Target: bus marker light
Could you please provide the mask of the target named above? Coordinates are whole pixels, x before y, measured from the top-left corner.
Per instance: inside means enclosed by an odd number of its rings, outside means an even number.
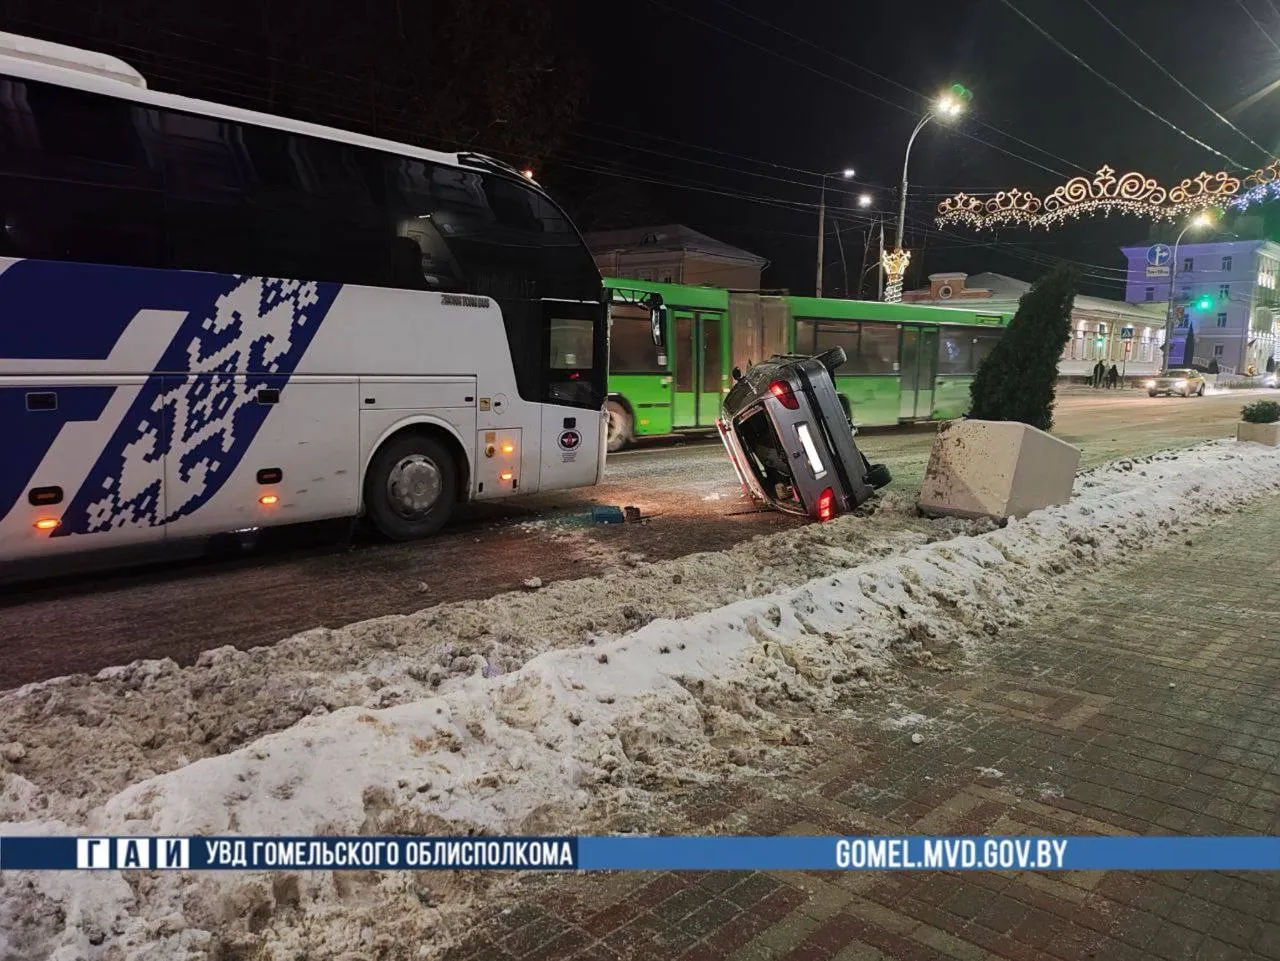
[[[485,456],[488,458],[493,458],[495,451],[494,444],[487,444],[485,450]]]
[[[834,494],[832,488],[828,488],[823,491],[819,497],[817,505],[818,518],[822,523],[833,519],[835,509],[834,498]]]
[[[57,528],[60,524],[60,520],[53,518],[41,518],[36,521],[34,526],[41,531],[51,531]]]
[[[512,471],[503,471],[499,476],[501,481],[510,481],[513,479],[514,475]]]
[[[514,444],[510,442],[503,442],[501,449],[503,454],[512,454],[515,449]]]
[[[259,499],[260,503],[265,506],[272,506],[278,503],[279,497],[274,494],[264,494]]]

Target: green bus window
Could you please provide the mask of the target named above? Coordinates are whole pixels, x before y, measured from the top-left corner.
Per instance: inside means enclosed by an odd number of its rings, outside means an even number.
[[[664,373],[664,367],[658,363],[658,349],[654,347],[648,314],[623,314],[615,306],[610,335],[610,369],[616,373]]]
[[[939,340],[937,374],[942,375],[957,375],[973,373],[973,345],[975,331],[963,328],[942,328]]]
[[[994,329],[992,330],[977,330],[973,331],[974,342],[973,347],[973,369],[975,373],[983,361],[989,356],[1004,334],[1004,330]]]
[[[795,351],[799,354],[811,355],[817,352],[814,347],[815,341],[815,331],[816,325],[814,321],[797,319],[795,323]]]
[[[864,323],[860,326],[862,332],[860,350],[855,362],[850,365],[850,372],[865,374],[898,374],[898,347],[899,331],[896,325]]]
[[[848,359],[852,360],[858,356],[859,348],[859,324],[854,322],[835,324],[821,324],[817,327],[814,353],[819,354],[838,346],[843,348]]]

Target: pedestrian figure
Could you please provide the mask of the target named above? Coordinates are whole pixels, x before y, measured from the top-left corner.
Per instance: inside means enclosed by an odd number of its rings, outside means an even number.
[[[1105,374],[1105,366],[1100,358],[1093,368],[1092,377],[1092,386],[1099,389],[1102,385]]]
[[[1119,380],[1119,372],[1117,367],[1113,364],[1110,368],[1107,374],[1108,388],[1118,388]]]

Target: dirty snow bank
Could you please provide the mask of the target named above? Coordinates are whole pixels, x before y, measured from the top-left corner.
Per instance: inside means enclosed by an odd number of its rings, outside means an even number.
[[[929,662],[935,650],[996,633],[1068,570],[1107,561],[1132,548],[1144,549],[1280,486],[1280,451],[1216,442],[1184,452],[1112,464],[1078,478],[1075,501],[987,533],[910,546],[765,597],[750,597],[680,620],[655,620],[615,639],[548,650],[496,678],[476,674],[438,685],[435,694],[383,708],[358,706],[310,716],[233,752],[205,758],[158,776],[141,778],[63,827],[105,833],[386,833],[575,830],[663,785],[706,779],[750,761],[753,752],[806,739],[797,717],[844,702],[903,653]],[[0,929],[12,932],[0,958],[48,955],[57,958],[213,959],[258,942],[262,958],[284,959],[306,946],[308,958],[422,957],[442,941],[475,879],[396,874],[353,882],[343,875],[186,877],[162,873],[155,877],[10,876],[0,879]],[[31,805],[23,824],[0,825],[4,834],[59,829],[31,822],[47,793],[12,775],[0,788],[4,806]],[[3,700],[59,697],[62,711],[95,683],[65,683],[18,691]],[[373,924],[392,915],[406,927],[379,947]],[[137,665],[130,676],[155,677],[189,673]],[[156,696],[141,682],[118,695],[125,701]],[[356,645],[369,639],[354,628],[329,634]],[[387,647],[382,670],[395,671],[395,649]]]
[[[497,675],[514,671],[540,652],[612,639],[659,618],[679,618],[751,596],[759,596],[936,539],[991,528],[989,523],[918,519],[909,499],[893,494],[879,502],[872,516],[853,516],[748,541],[728,551],[698,554],[652,564],[632,564],[608,574],[480,600],[439,605],[411,615],[389,615],[338,629],[313,629],[272,646],[243,651],[228,647],[206,651],[191,668],[163,658],[35,684],[0,695],[0,740],[21,744],[26,757],[14,769],[41,788],[45,816],[81,821],[91,808],[130,784],[208,756],[226,753],[308,717],[348,707],[384,708],[428,697],[476,673]],[[0,790],[0,821],[8,817]]]

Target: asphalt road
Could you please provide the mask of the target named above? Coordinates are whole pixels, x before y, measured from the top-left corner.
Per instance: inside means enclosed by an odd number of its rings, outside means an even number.
[[[188,664],[203,650],[229,644],[245,648],[274,642],[295,632],[517,589],[531,576],[546,582],[591,575],[628,561],[665,559],[696,551],[723,549],[754,536],[803,523],[794,518],[760,509],[743,497],[718,439],[691,438],[657,442],[610,457],[601,486],[470,508],[434,539],[414,544],[386,544],[358,530],[348,541],[346,525],[288,533],[281,542],[244,554],[76,576],[0,589],[0,689],[67,673],[89,672],[142,657],[169,657]],[[1231,392],[1199,399],[1149,398],[1138,392],[1081,391],[1060,396],[1055,433],[1082,448],[1084,466],[1233,434],[1240,406],[1256,393],[1279,397],[1275,392]],[[858,440],[870,459],[887,463],[895,475],[894,489],[918,490],[934,432],[928,427],[863,433]],[[645,521],[615,525],[590,523],[593,505],[639,506]]]

